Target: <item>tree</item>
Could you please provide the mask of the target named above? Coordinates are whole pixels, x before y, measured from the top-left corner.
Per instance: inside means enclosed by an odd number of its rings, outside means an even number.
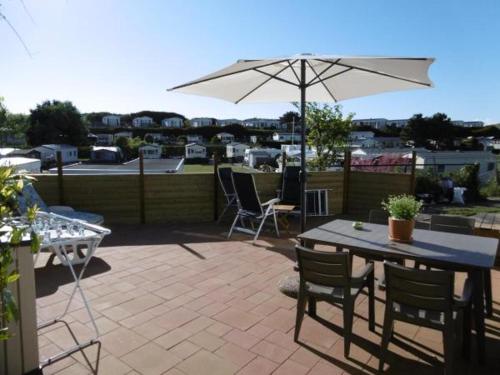
[[[23,114],[14,114],[9,112],[6,107],[3,103],[3,99],[4,98],[0,97],[0,143],[2,144],[9,145],[13,144],[18,145],[25,143],[25,135],[27,128],[28,124],[27,120],[27,116]]]
[[[215,135],[210,139],[210,143],[213,144],[220,144],[221,142],[219,138]]]
[[[87,129],[77,108],[69,101],[63,102],[55,100],[44,102],[31,111],[27,133],[28,141],[30,145],[35,146],[52,143],[57,144],[67,143],[76,146],[83,146],[87,144]]]
[[[295,111],[289,111],[285,113],[279,118],[280,124],[286,124],[289,129],[291,129],[294,123],[295,127],[299,127],[301,123],[301,119],[299,113]]]
[[[313,102],[306,105],[306,125],[309,130],[308,137],[308,144],[316,149],[317,153],[317,157],[310,165],[319,170],[323,170],[337,162],[339,150],[346,146],[351,128],[353,113],[344,117],[341,110],[341,106],[337,105],[332,107],[328,105],[321,105]]]
[[[445,113],[437,113],[430,117],[425,117],[421,114],[416,114],[410,118],[406,127],[402,130],[401,135],[402,140],[407,141],[413,141],[415,147],[428,147],[440,149],[452,149],[454,146],[454,138],[460,133],[460,129],[452,124],[450,119]]]

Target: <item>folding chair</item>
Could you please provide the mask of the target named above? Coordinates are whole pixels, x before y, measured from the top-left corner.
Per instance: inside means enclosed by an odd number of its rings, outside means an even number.
[[[223,217],[230,208],[238,209],[237,199],[232,180],[232,169],[229,167],[218,168],[218,176],[220,184],[226,199],[226,204],[224,208],[217,221],[218,225]]]
[[[252,174],[246,173],[240,173],[232,172],[232,178],[234,189],[238,202],[238,211],[228,234],[228,238],[230,238],[234,230],[249,234],[254,235],[253,242],[255,243],[262,229],[267,217],[272,216],[274,220],[275,231],[279,238],[279,232],[274,205],[280,202],[280,198],[275,198],[263,203],[261,203],[257,192],[255,182]],[[257,230],[235,226],[239,220],[243,223],[243,219],[248,219],[251,223],[256,222],[260,222]]]

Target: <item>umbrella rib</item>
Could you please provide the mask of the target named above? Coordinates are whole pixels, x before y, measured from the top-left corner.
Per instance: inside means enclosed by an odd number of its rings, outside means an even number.
[[[280,73],[289,68],[287,65],[285,68],[281,69],[278,73],[274,74],[272,74],[262,71],[257,68],[252,69],[257,72],[265,75],[269,77],[271,77],[271,79],[275,79],[280,81],[294,86],[299,87],[299,84],[297,84],[288,80],[278,77],[277,77]]]
[[[334,62],[330,62],[330,65],[327,67],[316,76],[318,77],[315,77],[309,81],[306,85],[306,87],[319,82],[314,82],[316,79],[320,77],[330,69],[338,63],[341,59],[339,58]],[[315,60],[318,61],[323,62],[325,61],[319,60]]]
[[[326,91],[327,91],[334,101],[334,102],[338,102],[336,98],[331,91],[321,79],[318,74],[314,68],[307,59],[306,62],[309,66],[312,71],[321,83]]]
[[[296,78],[298,83],[300,84],[300,79],[296,72],[295,71],[294,67],[293,69],[293,64],[297,62],[299,60],[294,60],[292,64],[289,59],[287,62],[288,64],[294,74]]]
[[[236,101],[235,100],[235,104],[237,104],[257,90],[268,82],[273,79],[277,79],[277,77],[274,77],[290,67],[286,66],[280,70],[274,76],[260,71],[256,69],[253,69],[256,71],[260,73],[262,73],[269,76],[266,80],[261,83],[244,95]]]
[[[412,83],[413,83],[429,87],[433,86],[431,84],[410,79],[378,71],[351,65],[343,63],[337,63],[337,65],[362,71],[370,73],[387,77]],[[406,60],[427,60],[425,59],[407,58]],[[320,61],[326,62],[329,60],[321,60]]]
[[[242,73],[253,70],[256,68],[261,68],[276,64],[283,63],[281,62],[285,62],[288,60],[277,60],[279,61],[274,61],[270,63],[264,64],[257,67],[248,68],[229,73],[223,74],[217,76],[204,79],[197,80],[168,89],[166,91],[170,91],[190,86],[221,78],[237,74]]]
[[[311,84],[309,85],[311,86],[315,85],[319,83],[323,83],[325,81],[340,75],[347,72],[351,70],[353,70],[353,68],[346,68],[345,70],[338,72],[324,78],[320,78],[319,81],[314,82]]]

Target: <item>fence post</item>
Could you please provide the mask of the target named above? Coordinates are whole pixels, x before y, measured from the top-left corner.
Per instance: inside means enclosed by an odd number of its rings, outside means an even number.
[[[213,183],[214,191],[214,201],[213,199],[214,204],[213,211],[213,215],[214,221],[218,221],[218,156],[216,151],[214,151],[213,157],[214,177]]]
[[[349,209],[348,205],[349,193],[350,178],[351,166],[351,151],[347,149],[346,149],[344,153],[344,164],[343,169],[344,167],[343,182],[343,205],[342,212],[343,214],[347,214]]]
[[[57,151],[56,154],[57,171],[58,175],[58,184],[59,204],[61,205],[65,205],[64,193],[63,174],[63,166],[62,155],[61,151]]]
[[[416,160],[417,158],[416,151],[412,151],[412,159],[410,175],[410,187],[409,192],[411,195],[415,194],[416,178]]]
[[[146,220],[145,215],[145,188],[144,165],[144,160],[143,153],[141,150],[139,153],[139,192],[140,214],[140,222],[141,224],[145,224]]]
[[[283,151],[282,156],[282,172],[284,172],[286,167],[287,162],[286,158],[287,156],[286,151]]]

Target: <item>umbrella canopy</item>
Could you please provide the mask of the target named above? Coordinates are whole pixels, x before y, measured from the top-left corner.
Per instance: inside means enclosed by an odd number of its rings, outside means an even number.
[[[331,102],[393,91],[428,88],[433,86],[428,76],[428,69],[435,59],[429,58],[389,57],[359,57],[301,54],[287,57],[252,60],[241,60],[223,69],[193,81],[175,87],[168,90],[198,95],[214,97],[235,103],[250,102],[301,102],[301,118],[304,123],[306,101]],[[306,181],[305,148],[305,127],[302,123],[301,158],[302,173],[301,183],[302,187],[301,214],[301,231],[305,230],[305,185]]]

